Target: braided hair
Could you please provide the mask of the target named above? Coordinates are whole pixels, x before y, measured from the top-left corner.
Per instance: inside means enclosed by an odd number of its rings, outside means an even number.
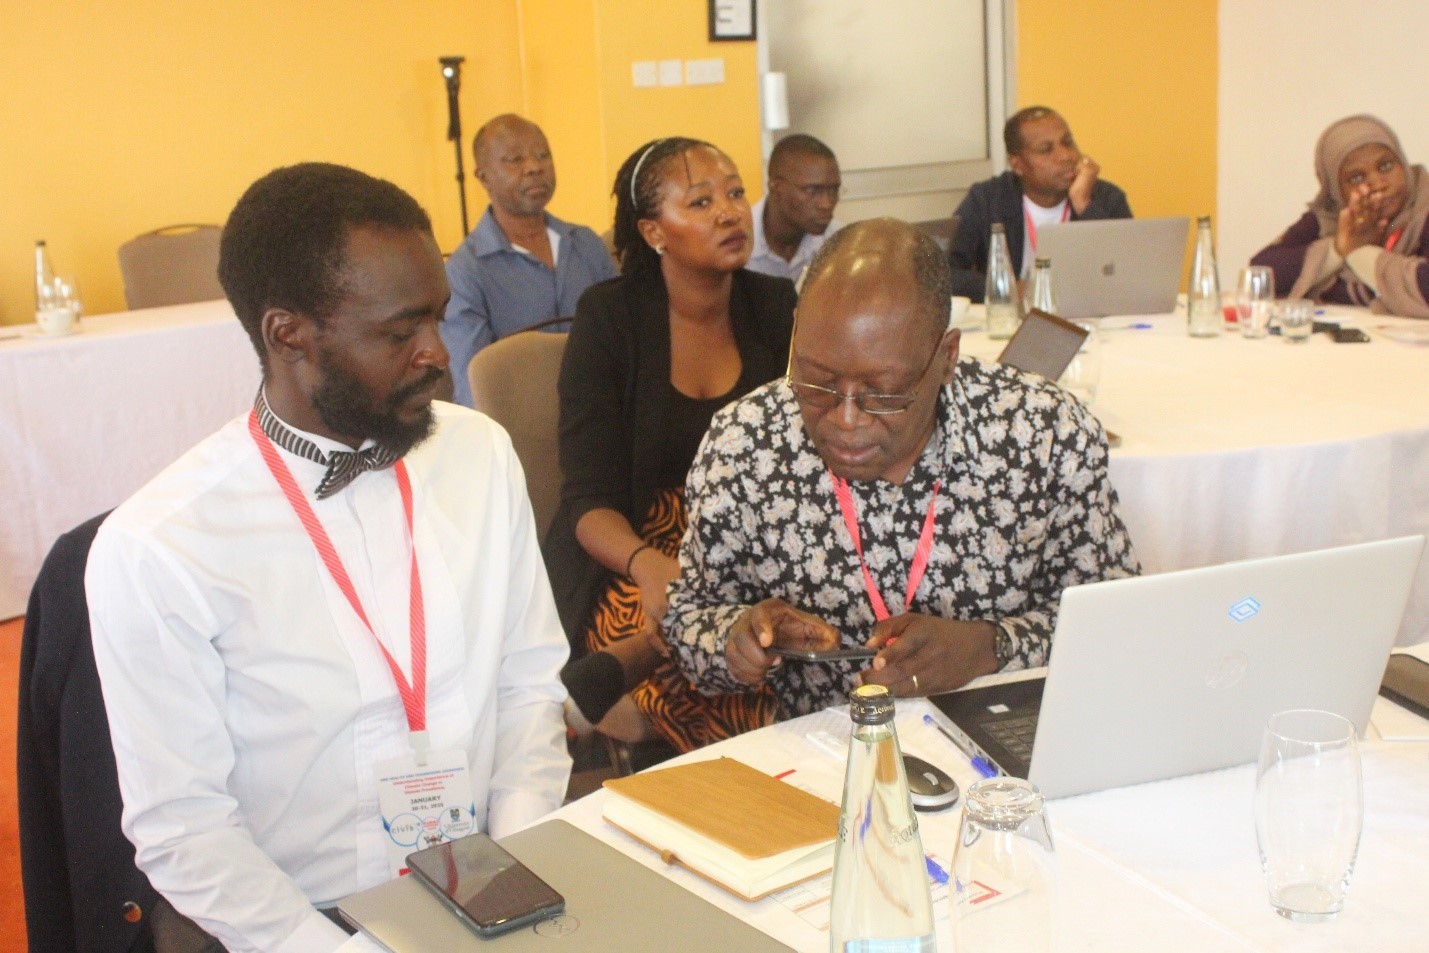
[[[613,240],[622,275],[659,270],[659,257],[639,233],[638,222],[643,219],[655,219],[659,214],[660,190],[673,159],[699,147],[717,148],[704,141],[685,137],[670,137],[651,141],[633,152],[623,163],[616,177],[613,192],[616,199]]]

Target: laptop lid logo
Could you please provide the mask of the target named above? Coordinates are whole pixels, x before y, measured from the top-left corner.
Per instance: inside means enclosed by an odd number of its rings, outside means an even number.
[[[1228,611],[1228,615],[1233,621],[1244,622],[1256,615],[1262,608],[1261,603],[1252,597],[1247,597],[1231,605]]]

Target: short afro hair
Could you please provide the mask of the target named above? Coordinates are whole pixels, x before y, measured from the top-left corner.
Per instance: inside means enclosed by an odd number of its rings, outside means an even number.
[[[1024,146],[1022,135],[1022,128],[1028,122],[1050,116],[1060,116],[1056,111],[1046,106],[1034,105],[1018,110],[1006,121],[1003,131],[1004,146],[1008,155],[1020,155]]]
[[[392,183],[338,164],[304,163],[275,169],[252,184],[237,202],[222,232],[218,278],[239,320],[254,345],[266,373],[267,357],[260,328],[264,313],[275,307],[323,321],[334,312],[343,294],[342,271],[349,228],[371,225],[433,233],[430,218],[413,197]]]
[[[835,154],[824,142],[810,135],[798,133],[781,138],[774,146],[770,154],[767,165],[769,175],[776,177],[783,173],[785,165],[797,156],[815,157],[838,162]]]

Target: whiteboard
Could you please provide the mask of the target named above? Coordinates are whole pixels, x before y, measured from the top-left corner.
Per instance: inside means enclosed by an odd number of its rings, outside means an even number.
[[[788,75],[790,131],[809,133],[831,146],[846,172],[988,159],[988,89],[984,0],[763,0],[769,70]]]

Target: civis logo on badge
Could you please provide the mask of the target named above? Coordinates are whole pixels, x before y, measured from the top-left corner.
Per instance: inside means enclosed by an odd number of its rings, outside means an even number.
[[[1247,597],[1231,605],[1227,613],[1231,619],[1238,622],[1246,621],[1258,613],[1262,607],[1260,602],[1252,597]]]

